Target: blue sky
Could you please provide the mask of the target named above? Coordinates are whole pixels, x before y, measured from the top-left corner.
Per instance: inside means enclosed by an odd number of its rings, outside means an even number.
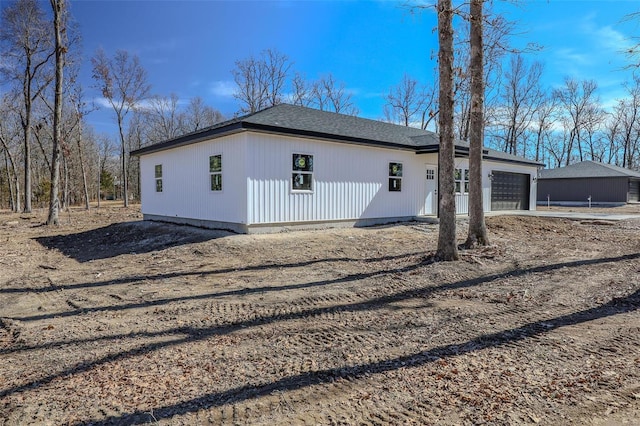
[[[404,1],[221,1],[211,0],[189,1],[141,1],[71,0],[71,11],[80,28],[85,60],[82,75],[88,97],[99,97],[92,85],[89,59],[100,46],[111,56],[119,48],[137,54],[147,71],[153,94],[166,95],[173,93],[185,100],[198,95],[208,104],[231,116],[240,108],[231,95],[234,87],[231,71],[236,60],[259,54],[264,49],[273,48],[289,56],[295,69],[311,80],[331,72],[338,81],[344,81],[363,117],[381,118],[385,95],[406,73],[424,83],[432,81],[435,63],[431,58],[437,49],[436,16],[431,10],[411,12]],[[513,45],[522,46],[532,42],[544,46],[542,51],[526,55],[530,59],[545,63],[544,84],[550,87],[560,86],[566,76],[582,79],[595,79],[599,85],[599,95],[605,104],[622,95],[622,82],[630,79],[631,71],[623,67],[629,62],[619,51],[632,43],[631,37],[640,35],[640,20],[623,22],[625,15],[640,11],[640,1],[588,1],[564,0],[505,2],[495,0],[495,9],[516,22],[517,34],[510,39]],[[115,125],[109,110],[104,108],[91,114],[88,118],[99,132],[114,133]]]

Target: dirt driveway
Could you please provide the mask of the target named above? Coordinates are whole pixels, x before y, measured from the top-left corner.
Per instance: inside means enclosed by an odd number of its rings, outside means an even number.
[[[266,424],[451,424],[640,424],[640,220],[613,222],[506,216],[488,218],[492,246],[464,253],[461,262],[431,263],[437,237],[437,225],[413,223],[377,228],[300,231],[267,235],[237,235],[141,221],[138,209],[104,208],[63,214],[63,225],[55,229],[41,226],[45,213],[30,215],[0,214],[0,425],[47,424]],[[465,236],[465,222],[459,223],[460,240]]]

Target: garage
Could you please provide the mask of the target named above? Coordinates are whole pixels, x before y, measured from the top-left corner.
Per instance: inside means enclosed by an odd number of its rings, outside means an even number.
[[[530,182],[530,175],[526,174],[494,171],[492,172],[491,193],[491,211],[508,210],[529,210]]]

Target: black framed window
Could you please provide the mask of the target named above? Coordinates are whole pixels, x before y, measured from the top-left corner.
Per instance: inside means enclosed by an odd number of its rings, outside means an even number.
[[[210,185],[211,191],[222,191],[222,155],[215,155],[209,157],[209,161]]]
[[[455,169],[454,175],[455,185],[455,193],[469,193],[469,169]]]
[[[435,180],[435,170],[433,169],[427,169],[426,172],[426,180]]]
[[[402,187],[403,163],[391,162],[389,164],[389,171],[388,190],[391,192],[400,192]]]
[[[294,153],[292,156],[292,190],[299,191],[313,191],[313,155],[305,154],[300,154]]]
[[[163,175],[162,168],[162,164],[158,164],[160,165],[155,165],[155,171],[154,169],[155,175],[155,184],[156,192],[163,192],[163,184],[162,179]]]

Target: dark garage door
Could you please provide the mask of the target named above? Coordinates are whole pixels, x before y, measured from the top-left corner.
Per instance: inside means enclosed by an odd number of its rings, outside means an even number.
[[[636,202],[640,201],[640,180],[630,180],[629,184],[630,188],[629,190],[628,201],[631,202]]]
[[[503,172],[494,171],[491,186],[491,211],[506,210],[529,210],[530,176],[526,174]]]

